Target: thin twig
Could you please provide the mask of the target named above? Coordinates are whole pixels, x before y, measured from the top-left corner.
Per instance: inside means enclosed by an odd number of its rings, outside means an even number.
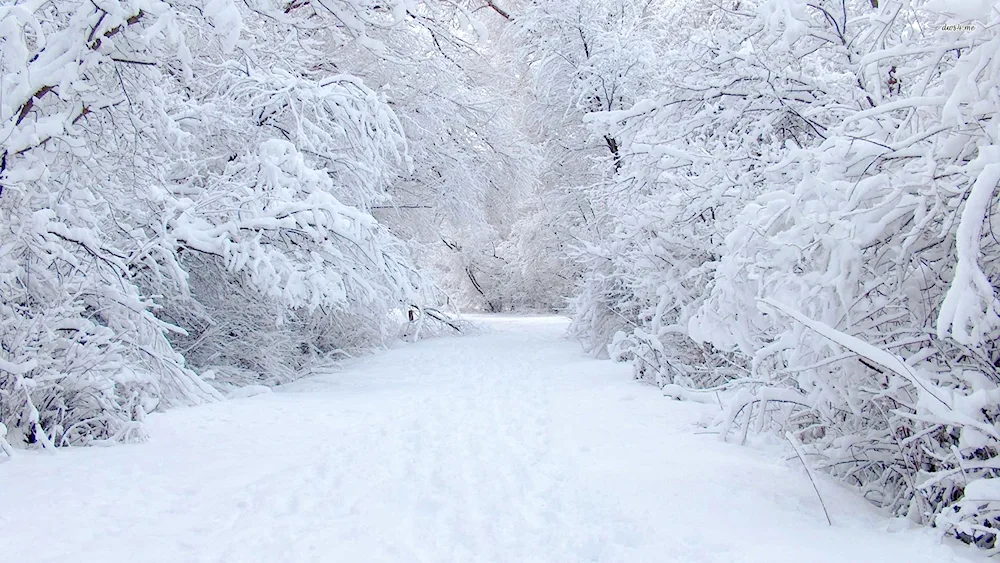
[[[786,431],[785,435],[799,459],[804,467],[825,515],[828,525],[832,526],[832,521],[824,501],[821,495],[815,480],[812,469],[807,462],[801,448],[801,444],[791,431]]]

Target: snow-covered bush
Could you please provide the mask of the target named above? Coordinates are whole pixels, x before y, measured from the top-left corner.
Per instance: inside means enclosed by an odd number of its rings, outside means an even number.
[[[0,7],[0,125],[4,141],[0,163],[0,414],[11,444],[57,445],[142,438],[141,418],[152,409],[219,399],[220,395],[197,371],[212,368],[220,385],[287,379],[301,364],[301,356],[369,347],[396,330],[387,311],[419,300],[419,280],[401,243],[371,217],[371,206],[388,199],[387,186],[409,167],[401,127],[385,100],[358,79],[329,64],[337,47],[349,37],[378,51],[365,26],[383,29],[402,21],[404,8],[328,3],[318,10],[307,3],[136,0],[127,2],[48,2]],[[316,26],[324,18],[339,25]]]
[[[912,519],[954,528],[956,534],[985,547],[995,547],[995,513],[988,503],[962,499],[966,485],[996,476],[999,429],[996,423],[1000,325],[997,316],[998,242],[988,232],[996,214],[997,163],[998,59],[997,13],[976,14],[979,26],[963,35],[916,33],[917,28],[938,30],[953,17],[885,1],[851,41],[860,50],[847,58],[864,89],[862,100],[847,100],[837,111],[842,117],[818,146],[793,150],[775,172],[781,176],[742,213],[728,239],[710,295],[692,324],[692,333],[721,347],[736,348],[751,358],[752,376],[764,388],[790,388],[799,395],[790,419],[788,409],[769,409],[758,400],[757,416],[792,425],[831,472],[860,487],[868,498]],[[755,397],[748,395],[732,407],[750,413]]]
[[[830,85],[815,78],[805,82],[802,70],[775,73],[769,45],[755,46],[761,40],[762,26],[705,16],[706,28],[690,30],[668,44],[671,65],[658,77],[662,84],[656,98],[639,101],[629,109],[589,114],[586,119],[596,134],[618,139],[623,156],[617,174],[593,195],[608,208],[603,232],[579,256],[588,265],[585,277],[588,291],[607,292],[598,299],[577,299],[576,330],[597,352],[611,346],[611,354],[620,358],[634,358],[637,375],[664,384],[678,382],[699,386],[716,385],[740,374],[726,354],[695,344],[687,335],[687,322],[703,300],[706,286],[712,281],[725,237],[742,206],[765,189],[767,169],[781,160],[789,143],[810,144],[817,138],[817,116],[810,106],[829,99],[823,90]],[[594,282],[606,286],[604,291],[593,287]],[[794,58],[786,56],[782,62],[789,65]]]
[[[576,300],[574,329],[594,348],[634,362],[637,375],[659,383],[706,389],[738,388],[721,426],[726,434],[735,426],[793,430],[824,469],[858,487],[868,499],[917,521],[936,524],[984,547],[995,548],[996,508],[988,499],[997,470],[998,426],[998,242],[991,232],[997,214],[998,62],[997,11],[942,3],[769,1],[739,4],[731,13],[696,16],[697,28],[671,46],[657,95],[626,109],[588,114],[594,136],[616,138],[622,157],[614,176],[590,194],[608,211],[578,255],[585,272]]]
[[[183,51],[172,10],[160,2],[43,3],[33,11],[17,4],[0,8],[0,31],[3,37],[0,119],[4,141],[0,163],[0,344],[0,416],[8,427],[8,441],[15,444],[35,443],[49,446],[100,439],[132,439],[141,437],[133,422],[158,405],[210,401],[219,395],[188,369],[166,339],[174,328],[155,317],[153,302],[134,281],[138,258],[161,250],[143,231],[147,185],[157,183],[158,164],[171,157],[176,128],[166,125],[169,107],[157,100],[161,84],[150,79],[144,92],[133,90],[136,81],[161,77],[154,60],[177,72],[184,67]],[[141,119],[136,108],[148,109],[155,119]]]

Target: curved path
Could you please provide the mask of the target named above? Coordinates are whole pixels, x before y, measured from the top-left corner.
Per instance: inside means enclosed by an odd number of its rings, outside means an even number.
[[[669,401],[651,387],[630,380],[626,366],[590,359],[563,338],[564,319],[540,317],[490,317],[489,332],[475,336],[429,340],[360,359],[341,370],[308,378],[277,392],[150,416],[151,441],[137,446],[21,453],[0,467],[0,561],[67,562],[568,562],[677,562],[844,563],[902,561],[921,563],[980,560],[967,549],[939,543],[931,529],[886,532],[891,522],[830,480],[819,483],[835,526],[828,527],[804,471],[777,452],[735,446],[698,431],[697,422],[711,418],[713,407]]]

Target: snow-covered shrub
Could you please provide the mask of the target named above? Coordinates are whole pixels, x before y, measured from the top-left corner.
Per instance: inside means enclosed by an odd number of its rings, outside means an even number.
[[[672,64],[660,75],[661,90],[655,99],[641,100],[629,109],[589,114],[586,119],[596,134],[618,139],[623,155],[617,174],[593,196],[609,207],[604,233],[581,254],[582,261],[592,264],[584,276],[589,287],[604,277],[607,294],[597,299],[578,299],[576,329],[596,349],[611,346],[611,355],[634,360],[636,375],[662,384],[679,383],[701,387],[718,385],[743,373],[728,355],[693,342],[687,335],[687,322],[704,299],[706,286],[712,281],[725,237],[743,205],[765,189],[767,169],[782,159],[788,145],[814,143],[821,125],[811,107],[830,98],[824,93],[829,84],[816,77],[806,81],[800,68],[775,73],[772,49],[762,44],[763,26],[704,17],[712,26],[689,31],[670,44],[666,57]],[[607,301],[595,311],[589,303]],[[786,55],[782,61],[786,65],[795,58]]]
[[[763,428],[772,423],[792,428],[821,460],[818,465],[860,488],[867,498],[913,520],[940,525],[983,547],[995,548],[996,509],[978,497],[962,497],[967,486],[974,492],[991,488],[976,482],[997,477],[1000,429],[997,425],[998,375],[998,242],[989,232],[996,215],[999,152],[995,144],[1000,103],[996,90],[1000,69],[995,11],[974,16],[982,24],[960,36],[915,31],[938,30],[955,16],[885,1],[876,9],[860,4],[840,28],[850,40],[841,57],[859,87],[827,110],[839,120],[824,130],[821,144],[795,148],[768,173],[768,188],[742,211],[725,245],[709,295],[690,324],[690,333],[697,339],[748,355],[755,390],[733,403],[725,431],[739,413]],[[827,16],[801,3],[785,2],[783,32],[803,48],[815,42]],[[767,399],[773,388],[791,390],[779,402]]]
[[[89,2],[75,0],[0,7],[0,126],[4,142],[0,159],[0,412],[10,444],[55,446],[106,440],[141,440],[143,414],[157,408],[215,400],[221,395],[195,371],[213,367],[222,386],[291,377],[304,355],[369,347],[396,329],[386,311],[419,300],[418,279],[400,242],[371,217],[370,207],[389,198],[385,187],[409,167],[401,127],[385,100],[356,78],[328,65],[330,53],[348,36],[377,50],[365,27],[387,28],[402,20],[402,10],[389,17],[378,7],[351,3],[322,5],[192,0],[170,3],[153,0]],[[341,21],[345,28],[316,26],[324,18]]]
[[[444,336],[473,335],[481,332],[482,326],[458,315],[452,315],[433,307],[422,307],[414,305],[407,309],[404,316],[405,320],[401,325],[398,336],[402,341],[415,342],[419,340]]]
[[[164,229],[185,252],[180,262],[187,273],[186,292],[165,299],[161,316],[186,329],[186,334],[170,338],[192,366],[213,369],[217,374],[238,367],[249,379],[279,382],[290,380],[310,357],[349,350],[355,352],[382,341],[390,328],[384,320],[388,310],[419,299],[414,287],[417,276],[406,263],[406,253],[370,216],[335,200],[329,172],[308,169],[301,155],[287,141],[265,141],[250,163],[235,161],[233,167],[256,175],[249,178],[240,173],[219,186],[219,192],[203,196],[214,205],[201,207],[197,212],[185,211],[168,220]],[[226,209],[241,209],[241,216],[222,222]],[[231,374],[226,383],[238,384]]]
[[[161,212],[159,230],[171,246],[185,251],[179,265],[190,273],[181,291],[173,292],[148,278],[148,291],[168,295],[162,315],[188,332],[172,338],[192,366],[229,374],[227,384],[238,384],[235,372],[252,381],[287,382],[314,354],[346,349],[357,350],[383,340],[368,338],[391,329],[383,324],[386,311],[418,299],[412,288],[416,279],[398,242],[367,213],[341,202],[340,196],[363,208],[385,200],[386,173],[401,162],[403,141],[394,117],[373,93],[356,80],[339,77],[321,82],[274,73],[268,81],[238,79],[221,90],[229,97],[216,102],[219,114],[192,127],[194,137],[211,139],[212,149],[197,149],[207,154],[230,154],[222,164],[214,158],[186,169],[174,190],[185,196]],[[366,320],[337,327],[331,325],[361,309]],[[292,140],[267,138],[277,133]]]
[[[996,506],[990,502],[991,479],[997,477],[999,352],[998,243],[992,228],[998,213],[997,84],[1000,79],[996,10],[942,3],[769,1],[739,4],[731,13],[693,18],[699,27],[671,46],[657,95],[630,108],[588,114],[594,136],[615,138],[622,156],[613,176],[588,192],[603,219],[578,252],[584,279],[575,299],[574,329],[593,348],[633,361],[637,376],[693,388],[739,388],[722,423],[725,434],[735,426],[793,430],[824,469],[858,487],[868,499],[914,520],[943,526],[965,540],[995,549]]]
[[[154,316],[152,301],[135,282],[136,259],[141,253],[158,251],[143,234],[145,185],[156,182],[156,164],[171,154],[171,132],[162,119],[128,119],[136,107],[157,108],[163,118],[169,109],[154,101],[159,91],[151,80],[149,93],[131,90],[137,81],[161,75],[149,61],[159,61],[171,68],[183,68],[183,45],[179,43],[171,10],[160,2],[83,2],[45,3],[33,11],[15,4],[0,8],[0,31],[2,35],[0,125],[4,141],[0,162],[0,345],[0,416],[8,428],[8,442],[56,445],[102,439],[128,440],[142,437],[133,423],[156,406],[212,400],[219,396],[184,365],[183,359],[171,348],[165,335],[176,329]]]

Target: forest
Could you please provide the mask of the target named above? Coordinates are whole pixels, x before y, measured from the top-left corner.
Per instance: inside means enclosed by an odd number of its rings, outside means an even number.
[[[877,507],[995,554],[1000,549],[1000,353],[1000,7],[986,0],[5,0],[0,8],[0,459],[16,464],[22,451],[152,441],[146,417],[172,408],[224,401],[250,386],[283,386],[324,365],[420,338],[463,330],[460,312],[561,313],[571,317],[569,335],[595,356],[628,363],[634,375],[675,399],[718,405],[713,430],[731,443],[770,433]]]

